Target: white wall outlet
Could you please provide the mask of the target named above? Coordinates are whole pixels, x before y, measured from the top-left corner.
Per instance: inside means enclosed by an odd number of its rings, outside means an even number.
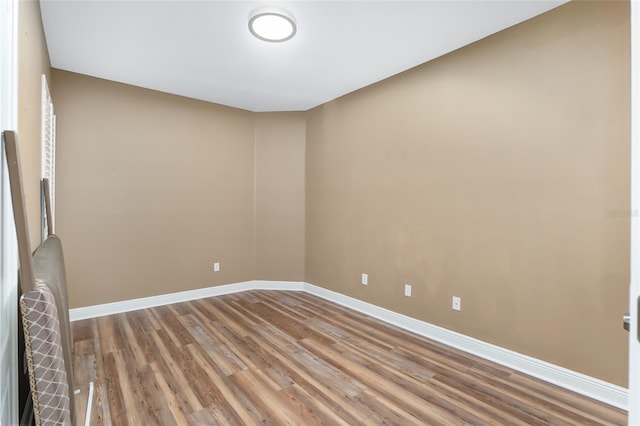
[[[368,285],[368,274],[364,273],[362,275],[362,279],[361,281],[363,285]]]
[[[220,264],[219,262],[215,262],[213,266],[214,272],[219,272],[220,270]]]
[[[461,298],[459,297],[453,296],[452,303],[452,309],[458,311],[462,310],[461,309]]]
[[[412,293],[412,286],[409,284],[405,284],[404,295],[407,297],[411,297]]]

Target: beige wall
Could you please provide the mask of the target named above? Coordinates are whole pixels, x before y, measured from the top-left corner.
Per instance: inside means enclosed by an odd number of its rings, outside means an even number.
[[[62,71],[54,69],[52,86],[58,118],[57,207],[57,233],[64,240],[71,307],[86,306],[256,279],[299,281],[304,280],[304,207],[305,118],[303,114],[256,114]],[[213,262],[221,262],[221,272],[213,272]]]
[[[84,306],[248,280],[254,278],[254,115],[243,111],[61,71],[53,70],[53,85],[58,122],[57,205],[57,232],[64,243],[71,307]],[[221,272],[214,273],[212,264],[221,262]]]
[[[256,115],[256,279],[270,280],[304,281],[305,226],[305,128],[306,122],[304,114],[269,113]]]
[[[43,30],[39,2],[23,0],[18,2],[18,135],[20,147],[23,180],[31,242],[32,248],[35,249],[41,240],[41,220],[40,193],[41,161],[41,77],[43,73],[50,77],[50,63]]]
[[[626,334],[620,326],[620,314],[626,310],[629,275],[629,217],[614,217],[629,207],[629,147],[628,2],[575,2],[393,78],[305,113],[255,114],[60,71],[53,71],[53,92],[58,118],[58,232],[64,241],[72,307],[77,307],[254,279],[306,281],[620,385],[626,384]],[[461,313],[450,309],[452,295],[463,297]],[[401,296],[405,282],[413,285],[413,298]],[[369,273],[369,287],[359,284],[362,272]],[[221,273],[211,272],[214,260],[222,263]]]
[[[410,71],[312,110],[308,115],[306,167],[306,281],[495,344],[620,385],[627,383],[627,334],[621,327],[621,314],[626,311],[629,276],[629,216],[622,211],[629,209],[629,4],[625,2],[574,2]],[[450,309],[453,295],[462,297],[462,312]],[[413,285],[412,298],[402,296],[405,282]],[[369,286],[360,285],[360,273],[369,273]],[[618,209],[624,217],[606,216],[607,209]]]

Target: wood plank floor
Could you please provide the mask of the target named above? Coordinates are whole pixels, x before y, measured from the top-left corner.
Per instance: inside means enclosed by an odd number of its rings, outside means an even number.
[[[558,424],[595,425],[626,425],[626,413],[514,371],[407,332],[351,310],[302,292],[250,291],[72,323],[76,388],[82,389],[76,400],[79,421],[83,422],[90,381],[94,383],[91,425],[251,425],[264,424],[317,425],[361,425],[386,424],[409,425],[547,425]]]

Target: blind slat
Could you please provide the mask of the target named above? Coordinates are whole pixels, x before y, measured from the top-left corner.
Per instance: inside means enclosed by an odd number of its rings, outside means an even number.
[[[42,75],[42,132],[41,173],[41,179],[45,178],[49,180],[51,203],[51,222],[55,229],[55,125],[56,121],[53,104],[45,75]],[[46,229],[46,220],[44,220],[44,213],[43,211],[42,232],[42,238],[44,239],[48,233]]]

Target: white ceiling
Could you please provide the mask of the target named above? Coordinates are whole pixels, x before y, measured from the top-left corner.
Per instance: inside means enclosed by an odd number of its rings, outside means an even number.
[[[230,1],[157,1],[41,0],[42,16],[52,67],[252,111],[295,111],[306,110],[435,58],[563,4],[568,0],[522,0],[500,1],[475,0],[433,1],[293,1],[286,2]],[[283,7],[295,16],[299,30],[292,40],[282,43],[269,43],[253,38],[248,29],[248,18],[252,10],[265,5]]]

